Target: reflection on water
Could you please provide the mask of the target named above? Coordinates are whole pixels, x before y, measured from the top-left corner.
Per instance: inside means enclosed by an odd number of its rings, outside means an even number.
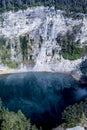
[[[61,115],[61,111],[63,111],[66,106],[80,100],[81,99],[86,96],[87,96],[87,89],[85,88],[81,88],[81,86],[68,75],[64,74],[56,73],[36,72],[32,73],[28,72],[30,73],[12,74],[8,75],[4,75],[0,77],[0,97],[1,97],[3,101],[3,105],[10,110],[17,112],[20,108],[21,109],[23,113],[35,123],[39,124],[37,125],[42,125],[46,127],[45,130],[47,129],[48,130],[50,126],[51,127],[54,126],[59,123],[60,123]]]

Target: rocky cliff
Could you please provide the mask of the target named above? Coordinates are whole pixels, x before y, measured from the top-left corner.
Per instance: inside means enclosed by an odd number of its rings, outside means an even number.
[[[87,45],[87,16],[86,14],[76,13],[72,13],[68,14],[64,11],[59,10],[55,10],[54,7],[48,8],[50,7],[46,7],[40,6],[42,7],[37,7],[29,8],[25,10],[19,10],[18,12],[14,12],[10,11],[5,13],[0,14],[0,66],[6,68],[4,67],[15,68],[22,68],[24,67],[31,70],[36,71],[50,71],[63,72],[67,72],[78,69],[81,63],[86,59]]]

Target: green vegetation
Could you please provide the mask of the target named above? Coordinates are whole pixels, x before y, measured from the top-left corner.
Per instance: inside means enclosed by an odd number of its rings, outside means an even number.
[[[34,124],[33,126],[30,121],[31,120],[27,120],[23,113],[19,110],[18,113],[10,112],[8,111],[10,110],[8,110],[4,108],[3,109],[1,98],[0,101],[0,130],[37,130],[37,129]]]
[[[10,40],[11,39],[7,39],[3,37],[0,37],[0,52],[1,62],[5,65],[6,65],[10,68],[17,68],[19,64],[23,63],[24,64],[28,65],[29,64],[34,64],[33,53],[34,47],[33,49],[34,43],[34,39],[30,39],[28,34],[27,34],[23,36],[20,36],[20,47],[18,46],[18,42],[15,38],[15,44],[12,44]],[[18,60],[14,60],[14,58],[12,61],[11,55],[12,57],[11,47],[11,45],[13,49],[14,47],[15,54],[13,51],[13,55],[15,59],[17,59],[19,57],[21,58]],[[41,36],[40,38],[40,42],[42,42]]]
[[[27,7],[40,6],[42,5],[51,7],[52,6],[53,6],[57,9],[62,9],[67,11],[68,12],[74,11],[75,12],[80,12],[87,13],[87,4],[86,0],[79,0],[81,1],[75,0],[77,1],[71,0],[61,0],[63,1],[59,0],[14,0],[16,1],[12,0],[0,0],[0,12],[2,12],[12,10],[16,11],[20,9],[26,9]]]
[[[2,62],[4,62],[5,64],[7,57],[9,59],[11,57],[10,50],[5,49],[7,48],[2,48],[1,52],[1,56]]]
[[[83,102],[77,103],[73,105],[71,105],[65,109],[63,113],[62,114],[62,118],[64,123],[61,125],[66,128],[69,127],[74,127],[78,125],[80,125],[84,127],[87,127],[87,99]]]
[[[23,4],[19,6],[20,5],[17,5],[13,6],[13,5],[9,7],[6,8],[2,7],[0,9],[0,13],[1,13],[12,10],[17,11],[20,9],[24,10],[28,8],[29,7],[33,7],[40,6],[44,5],[44,3],[42,2],[35,2],[37,3],[27,4]],[[46,6],[49,4],[45,4],[45,5]]]
[[[11,52],[10,43],[8,41],[8,45],[5,45],[7,39],[0,37],[0,52],[1,60],[4,65],[6,65],[11,68],[15,68],[19,65],[15,62],[13,61],[11,61]]]
[[[28,36],[21,36],[20,39],[21,44],[21,48],[22,52],[23,60],[24,61],[28,59],[28,39],[29,41]]]
[[[11,61],[10,57],[11,59],[11,54],[10,49],[6,48],[5,49],[2,45],[1,54],[1,60],[3,64],[8,66],[10,68],[17,68],[18,64],[15,62]]]
[[[3,22],[4,20],[1,16],[0,18],[0,22]]]
[[[75,43],[68,43],[67,45],[65,44],[61,46],[63,47],[60,53],[63,57],[64,59],[75,60],[81,58],[85,53],[83,52],[85,52],[83,48],[76,47]]]
[[[23,60],[24,65],[25,64],[29,63],[33,63],[35,61],[32,59],[33,55],[33,51],[34,39],[30,39],[29,36],[30,35],[26,35],[24,36],[20,36],[21,49]]]
[[[17,68],[18,66],[19,65],[15,62],[10,62],[12,61],[6,63],[9,68]]]
[[[80,43],[78,42],[79,41],[75,42],[75,36],[77,32],[81,27],[82,26],[77,27],[79,26],[75,27],[77,26],[73,27],[73,31],[72,32],[68,31],[65,35],[61,36],[63,35],[58,36],[56,40],[57,40],[57,44],[61,46],[60,56],[61,55],[62,55],[64,59],[75,60],[81,58],[82,56],[87,54],[87,48],[83,47],[80,47]]]
[[[31,120],[26,119],[26,118],[22,112],[21,111],[20,109],[17,113],[13,112],[9,112],[9,110],[4,108],[2,105],[2,101],[0,98],[0,130],[38,130],[35,125],[32,125],[30,121]],[[78,125],[82,126],[86,128],[87,128],[87,99],[85,99],[85,101],[78,103],[73,104],[75,105],[70,105],[70,106],[66,108],[62,114],[62,119],[64,123],[60,125],[61,127],[66,129],[67,128],[74,127]]]
[[[4,44],[5,46],[6,40],[6,39],[1,36],[0,37],[0,47],[1,49]]]

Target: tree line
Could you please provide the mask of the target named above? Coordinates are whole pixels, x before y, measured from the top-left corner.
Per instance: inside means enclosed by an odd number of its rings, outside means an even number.
[[[14,9],[16,10],[20,8],[26,8],[28,6],[42,5],[47,6],[55,6],[55,8],[64,9],[70,11],[80,12],[87,13],[87,0],[0,0],[0,12],[5,10],[9,10]]]

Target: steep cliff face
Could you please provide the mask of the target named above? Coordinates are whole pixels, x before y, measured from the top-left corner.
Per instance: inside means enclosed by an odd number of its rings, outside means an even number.
[[[82,61],[86,58],[87,44],[87,16],[83,14],[75,14],[71,13],[68,17],[66,12],[60,10],[56,10],[52,7],[50,7],[52,8],[40,6],[42,7],[27,8],[29,9],[22,11],[21,9],[17,12],[11,12],[3,13],[0,17],[0,65],[5,67],[7,66],[11,68],[20,68],[24,66],[31,70],[38,71],[55,71],[66,72],[71,71],[76,69]]]

